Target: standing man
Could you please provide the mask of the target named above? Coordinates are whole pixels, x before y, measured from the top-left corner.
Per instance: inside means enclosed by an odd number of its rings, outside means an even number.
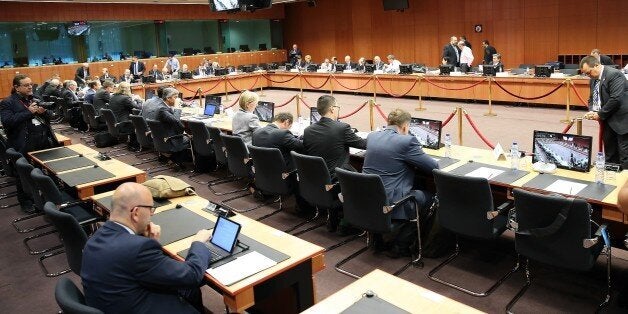
[[[297,56],[302,56],[302,51],[298,48],[297,44],[293,44],[292,48],[289,52],[288,57],[288,62],[292,64],[293,65],[295,65],[297,61]]]
[[[590,83],[591,90],[588,102],[589,112],[583,116],[587,119],[598,120],[602,122],[604,149],[607,163],[608,162],[621,164],[623,169],[628,169],[628,82],[622,72],[611,67],[607,67],[601,64],[597,58],[593,56],[587,56],[582,59],[580,63],[580,71],[591,78]]]
[[[451,36],[449,44],[445,45],[443,49],[442,59],[446,64],[450,64],[456,66],[454,67],[459,67],[460,65],[460,51],[457,45],[458,41],[456,36]]]
[[[458,47],[461,51],[460,56],[460,64],[461,72],[465,73],[469,71],[471,67],[474,60],[474,57],[472,51],[469,47],[466,46],[465,42],[461,40],[461,41],[458,42]]]
[[[210,230],[200,230],[194,237],[185,261],[177,261],[166,255],[158,241],[162,228],[149,220],[156,210],[151,193],[146,187],[137,183],[123,183],[114,191],[110,219],[89,238],[83,251],[81,277],[87,305],[108,313],[204,313],[200,288],[203,283],[203,278],[211,257],[211,253],[204,243],[211,237]]]
[[[490,44],[488,40],[483,40],[482,44],[484,51],[484,64],[490,65],[493,60],[493,55],[497,54],[497,53],[496,49],[492,46]]]
[[[89,70],[89,64],[87,63],[83,63],[81,67],[80,67],[76,70],[74,82],[75,80],[80,88],[84,87],[90,75]]]
[[[464,41],[466,47],[469,47],[467,48],[472,49],[472,45],[471,44],[467,39],[465,35],[461,35],[463,36],[460,36],[460,40],[463,41]]]
[[[179,70],[180,66],[179,60],[173,55],[175,54],[171,54],[168,59],[166,63],[166,67],[170,70],[168,71],[173,74]]]
[[[145,70],[145,66],[143,62],[140,62],[137,57],[138,56],[133,56],[129,69],[133,75],[136,80],[141,78]]]
[[[598,49],[593,49],[591,52],[591,56],[593,56],[603,65],[614,65],[613,61],[612,60],[609,56],[601,54],[600,50]]]

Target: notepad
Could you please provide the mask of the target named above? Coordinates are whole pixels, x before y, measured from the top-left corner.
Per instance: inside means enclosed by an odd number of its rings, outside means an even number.
[[[234,260],[214,268],[206,269],[207,274],[214,278],[222,284],[228,286],[277,264],[278,263],[256,251],[252,251],[249,253],[238,257]]]
[[[480,167],[466,174],[465,175],[465,176],[472,177],[477,177],[489,179],[501,174],[505,171],[504,170],[492,168],[484,167]]]
[[[588,185],[580,183],[564,180],[558,179],[547,187],[546,186],[545,190],[558,193],[572,195],[576,195]]]

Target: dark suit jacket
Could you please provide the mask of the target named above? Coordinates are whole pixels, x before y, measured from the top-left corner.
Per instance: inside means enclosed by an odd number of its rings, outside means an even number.
[[[600,54],[600,63],[603,65],[614,65],[614,63],[610,57],[609,56]]]
[[[138,60],[137,62],[138,64],[138,72],[142,72],[142,74],[145,70],[145,66],[144,63]],[[132,75],[134,75],[134,72],[135,62],[131,62],[130,67],[129,65],[129,70],[130,70]]]
[[[125,76],[124,74],[120,76],[119,81],[120,82],[128,81],[126,82],[131,83],[135,83],[136,81],[135,77],[132,74],[130,75],[128,80],[125,80]]]
[[[628,82],[622,72],[611,67],[605,66],[602,74],[600,88],[601,108],[598,113],[600,118],[618,134],[628,134]],[[591,95],[588,102],[590,110],[592,107],[592,97],[596,79],[591,79],[590,83]]]
[[[446,60],[448,64],[451,64],[455,66],[459,66],[460,65],[459,61],[460,61],[459,57],[461,52],[458,48],[450,44],[446,44],[443,49],[443,53],[442,57]],[[456,51],[458,51],[457,55]]]
[[[94,98],[96,91],[92,89],[88,89],[85,94],[84,101],[88,103],[93,104]]]
[[[496,49],[492,46],[488,45],[484,48],[484,64],[492,64],[492,56],[497,53]]]
[[[168,137],[184,133],[184,125],[174,116],[174,112],[172,108],[166,105],[164,106],[159,106],[156,113],[157,121],[160,121],[164,125]],[[173,151],[177,152],[189,148],[189,141],[187,137],[176,137],[170,141],[173,147]]]
[[[98,90],[94,96],[94,98],[93,105],[98,115],[100,110],[100,109],[107,108],[107,105],[110,101],[111,97],[110,93],[106,90],[102,88]]]
[[[158,70],[151,70],[148,74],[148,76],[154,76],[156,80],[163,80],[164,78],[162,72]]]
[[[374,70],[383,70],[386,64],[384,62],[380,62],[378,63],[374,63]]]
[[[381,178],[385,188],[387,196],[389,202],[397,201],[408,195],[413,188],[415,173],[415,169],[426,175],[430,175],[433,169],[438,169],[438,163],[432,158],[424,153],[418,140],[413,135],[403,135],[391,128],[387,128],[382,131],[370,133],[367,139],[367,148],[364,161],[363,169],[363,173],[376,174]],[[400,208],[392,213],[392,219],[409,219],[404,209]]]
[[[322,157],[325,161],[331,176],[335,177],[335,167],[351,170],[355,170],[349,164],[349,147],[364,149],[366,148],[366,141],[355,134],[348,123],[332,120],[326,117],[322,117],[317,123],[311,125],[304,130],[303,141],[305,150],[307,154]]]
[[[254,131],[252,138],[252,143],[254,146],[270,148],[278,148],[281,152],[286,165],[286,170],[290,171],[294,169],[290,152],[293,151],[300,153],[302,153],[304,149],[303,142],[294,136],[289,130],[279,129],[276,125],[271,123],[264,127]]]
[[[348,64],[345,62],[341,63],[345,66],[345,70],[354,69],[355,69],[357,64],[353,62],[351,62]]]
[[[72,102],[79,101],[78,97],[75,93],[68,89],[62,89],[61,92],[61,98],[63,98],[66,104],[71,104]]]
[[[178,296],[177,289],[196,289],[202,282],[205,271],[208,267],[211,253],[202,243],[193,241],[185,262],[179,262],[165,255],[160,244],[156,241],[142,236],[131,234],[121,226],[108,220],[86,243],[83,253],[81,276],[85,294],[86,303],[107,313],[198,313],[193,307]]]
[[[117,78],[115,76],[109,75],[107,76],[109,77],[105,77],[103,74],[101,77],[100,75],[100,79],[101,83],[104,83],[105,80],[110,80],[115,83],[117,82]]]
[[[43,91],[41,95],[42,97],[49,96],[60,96],[60,90],[58,86],[54,86],[49,84],[50,85],[47,85],[44,91]]]
[[[84,86],[86,83],[86,79],[90,76],[89,69],[90,68],[84,69],[81,65],[76,71],[74,80],[76,81],[79,86]],[[85,73],[86,70],[86,75]]]
[[[111,97],[109,105],[109,109],[111,109],[115,116],[118,123],[120,122],[129,121],[129,116],[132,112],[132,109],[141,109],[141,106],[135,103],[131,97],[123,94],[115,94]]]
[[[33,98],[26,99],[15,93],[0,101],[0,120],[5,131],[9,147],[13,147],[17,151],[25,155],[29,151],[47,148],[51,147],[29,147],[34,145],[35,141],[39,142],[40,138],[29,140],[29,130],[32,130],[33,126],[32,120],[36,115],[30,112],[27,108],[30,104]],[[52,115],[52,111],[48,110],[43,114],[36,114],[42,119],[47,122]],[[30,140],[31,144],[26,143]]]
[[[297,50],[296,51],[292,49],[289,50],[289,56],[288,54],[289,59],[288,61],[292,64],[294,65],[297,61],[297,60],[296,56],[299,55],[303,57],[302,51],[301,50],[297,48]]]

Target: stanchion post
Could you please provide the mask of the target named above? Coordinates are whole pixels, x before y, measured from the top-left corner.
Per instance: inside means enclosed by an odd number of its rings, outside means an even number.
[[[373,74],[371,77],[371,78],[373,81],[373,102],[377,103],[375,102],[377,102],[376,96],[377,98],[377,87],[376,76]]]
[[[225,76],[224,81],[225,96],[225,100],[228,101],[229,101],[229,97],[228,88],[227,83],[228,85],[227,79]]]
[[[266,97],[266,95],[264,93],[262,80],[260,79],[258,79],[260,83],[260,87],[259,85],[260,91],[259,96],[262,97]],[[263,75],[259,75],[262,77],[263,77]]]
[[[582,117],[579,117],[575,119],[576,125],[576,134],[578,135],[582,135],[582,125],[583,121]]]
[[[486,116],[497,116],[496,114],[492,112],[492,78],[491,76],[487,76],[488,80],[488,112],[483,115]]]
[[[421,89],[422,79],[422,75],[419,75],[418,78],[418,85],[419,93],[418,91],[419,97],[419,107],[415,108],[415,111],[423,111],[427,109],[422,106],[422,93]]]
[[[197,92],[199,96],[199,107],[203,108],[203,98],[202,89],[200,88],[198,88]]]
[[[330,81],[329,79],[330,85],[330,95],[334,96],[333,95],[333,74],[329,74],[330,76]]]
[[[458,116],[458,141],[460,146],[464,145],[463,144],[462,124],[463,122],[463,108],[461,107],[457,107],[456,109],[456,113]]]
[[[571,85],[571,81],[570,79],[566,79],[564,83],[566,84],[567,91],[566,104],[566,114],[565,119],[564,119],[559,122],[565,123],[567,124],[571,122],[572,120],[570,116],[570,105],[571,101],[570,97]]]
[[[369,111],[370,127],[370,131],[374,131],[375,127],[374,126],[374,109],[375,103],[373,100],[369,100]]]
[[[296,106],[297,118],[300,117],[301,117],[301,113],[300,106],[301,98],[299,94],[297,94],[296,97]]]
[[[300,97],[303,98],[304,98],[303,91],[303,76],[301,72],[298,73],[299,77],[299,82],[300,88],[299,86],[300,92]]]

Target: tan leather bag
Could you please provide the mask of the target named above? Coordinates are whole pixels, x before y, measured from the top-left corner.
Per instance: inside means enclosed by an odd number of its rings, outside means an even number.
[[[153,198],[165,199],[191,195],[196,195],[194,188],[187,183],[180,179],[174,177],[162,175],[159,175],[143,183],[151,192]]]

